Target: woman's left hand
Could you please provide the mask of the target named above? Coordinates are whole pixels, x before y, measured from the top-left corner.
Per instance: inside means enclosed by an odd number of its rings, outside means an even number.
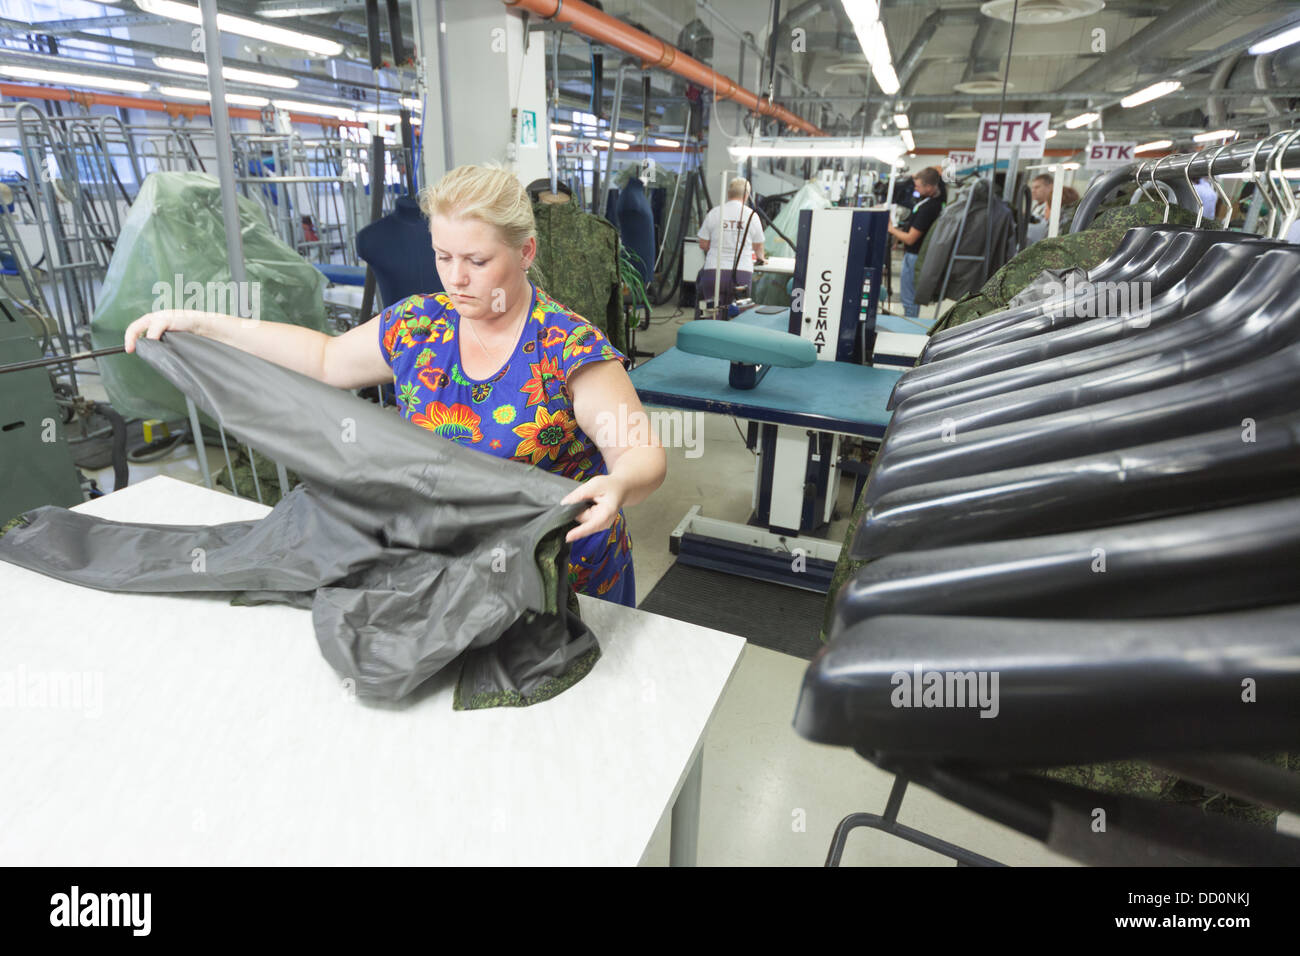
[[[611,527],[622,505],[624,490],[620,482],[610,475],[598,475],[589,479],[565,496],[561,503],[568,504],[583,500],[592,500],[592,505],[576,517],[580,523],[566,534],[567,543],[607,529]]]

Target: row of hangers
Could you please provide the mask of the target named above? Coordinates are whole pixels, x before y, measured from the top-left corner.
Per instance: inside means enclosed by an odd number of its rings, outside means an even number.
[[[1300,215],[1300,206],[1284,174],[1283,164],[1288,149],[1300,136],[1300,129],[1280,131],[1256,141],[1246,168],[1255,184],[1270,199],[1270,217],[1264,235],[1284,240]],[[1161,165],[1168,160],[1181,161],[1183,176],[1189,188],[1194,188],[1189,171],[1195,155],[1185,157],[1169,156],[1139,163],[1135,173],[1135,182],[1146,198],[1162,202],[1165,208],[1163,221],[1167,223],[1171,204],[1157,183]],[[1232,215],[1232,202],[1214,174],[1214,164],[1223,151],[1237,142],[1228,141],[1216,148],[1208,159],[1206,177],[1219,198],[1225,216],[1218,228],[1227,229]],[[1265,162],[1262,172],[1257,166],[1260,150],[1274,140],[1279,140]],[[1196,228],[1200,228],[1204,214],[1203,208],[1198,207]],[[1154,197],[1148,189],[1148,184],[1156,191]],[[1143,174],[1147,173],[1147,182],[1143,182]]]

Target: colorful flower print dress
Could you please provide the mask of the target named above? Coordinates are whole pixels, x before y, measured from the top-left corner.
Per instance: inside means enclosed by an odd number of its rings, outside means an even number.
[[[465,375],[460,366],[459,337],[460,316],[444,294],[413,295],[385,309],[380,316],[380,346],[393,371],[397,403],[404,417],[440,436],[493,455],[530,464],[579,481],[609,472],[596,443],[578,427],[567,382],[574,371],[587,363],[625,358],[594,325],[552,300],[535,286],[530,311],[516,348],[502,368],[489,379],[477,380]],[[636,606],[630,539],[622,509],[609,529],[577,540],[570,545],[569,577],[576,591],[628,606]]]

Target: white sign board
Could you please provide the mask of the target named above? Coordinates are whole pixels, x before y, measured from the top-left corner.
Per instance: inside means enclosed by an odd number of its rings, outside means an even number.
[[[835,361],[842,318],[844,284],[853,220],[853,209],[829,209],[813,210],[806,264],[805,283],[807,287],[803,292],[803,322],[799,334],[815,343],[820,361]],[[856,322],[856,312],[851,318]]]
[[[1000,158],[1008,158],[1012,149],[1018,148],[1020,159],[1042,158],[1051,119],[1051,113],[1005,114],[1000,117],[996,114],[985,114],[981,116],[977,135],[976,156],[982,159],[993,157],[995,148]]]
[[[1086,153],[1086,165],[1091,168],[1104,169],[1121,167],[1135,162],[1135,151],[1138,144],[1134,142],[1113,142],[1095,143],[1088,145]]]
[[[975,151],[949,151],[944,162],[943,171],[945,175],[954,175],[963,170],[977,166],[977,157]]]

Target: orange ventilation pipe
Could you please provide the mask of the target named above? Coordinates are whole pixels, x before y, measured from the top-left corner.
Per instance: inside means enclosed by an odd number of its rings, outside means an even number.
[[[827,136],[824,131],[784,108],[765,100],[738,86],[735,81],[685,54],[681,51],[578,0],[504,0],[506,5],[534,13],[544,18],[570,24],[581,34],[600,41],[639,58],[643,69],[657,67],[670,71],[705,89],[714,90],[716,99],[732,99],[758,113],[772,117],[793,128],[812,135]]]

